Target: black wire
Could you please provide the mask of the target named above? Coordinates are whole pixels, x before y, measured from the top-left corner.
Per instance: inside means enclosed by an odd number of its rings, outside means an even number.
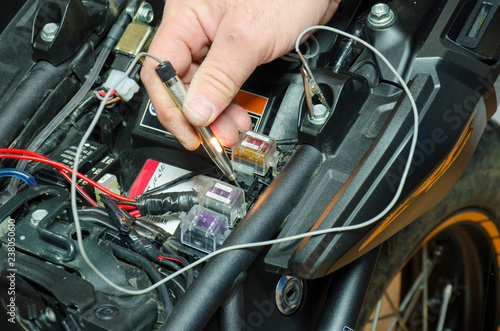
[[[283,139],[281,140],[277,140],[276,143],[278,145],[293,145],[298,143],[298,139]]]
[[[110,246],[117,257],[122,259],[126,261],[143,269],[150,277],[153,282],[156,283],[162,280],[162,277],[160,273],[153,264],[153,263],[139,254],[133,252],[115,243],[110,242]],[[166,284],[163,284],[159,286],[158,285],[157,290],[165,310],[168,317],[173,308],[173,304],[167,289]]]
[[[140,218],[136,220],[135,225],[152,233],[156,236],[156,235],[161,234],[167,239],[167,238],[171,237],[171,234],[166,231],[162,228],[144,218]]]
[[[118,230],[110,221],[109,217],[105,211],[101,209],[92,207],[93,208],[79,209],[78,211],[79,219],[83,221],[89,222],[97,225],[103,227],[113,230],[118,231]],[[67,213],[62,213],[60,216],[62,220],[69,220]],[[100,212],[103,211],[104,214]]]
[[[181,176],[173,180],[156,187],[145,192],[138,196],[138,197],[142,197],[153,194],[161,192],[167,190],[167,189],[176,185],[192,178],[199,175],[204,175],[213,172],[217,170],[217,167],[214,166],[206,169],[192,172]]]

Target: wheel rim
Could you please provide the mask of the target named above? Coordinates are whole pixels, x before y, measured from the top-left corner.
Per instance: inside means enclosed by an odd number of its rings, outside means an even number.
[[[450,216],[426,236],[385,291],[365,330],[463,330],[480,329],[485,330],[496,329],[498,320],[496,316],[499,306],[499,286],[500,234],[497,227],[484,211],[477,210],[465,210]]]

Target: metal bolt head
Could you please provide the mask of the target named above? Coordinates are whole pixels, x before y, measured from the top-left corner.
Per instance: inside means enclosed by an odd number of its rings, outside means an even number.
[[[40,221],[43,220],[48,213],[48,211],[44,209],[39,209],[35,211],[34,211],[31,216],[31,223],[36,226],[37,226]]]
[[[153,21],[154,17],[154,12],[152,7],[149,3],[145,2],[142,2],[137,10],[136,14],[136,18],[139,22],[144,23],[150,23]]]
[[[50,42],[54,39],[56,35],[59,30],[59,25],[56,23],[49,23],[45,25],[44,26],[40,36],[43,41]]]
[[[328,116],[329,113],[326,107],[322,104],[314,104],[312,109],[313,117],[309,117],[309,121],[314,124],[318,125],[322,125],[326,120]]]
[[[55,313],[52,309],[47,307],[45,310],[45,316],[46,316],[48,321],[53,323],[57,321],[57,318]]]
[[[57,321],[57,317],[55,313],[51,308],[48,307],[43,310],[42,310],[40,314],[39,321],[45,326],[49,326]],[[41,328],[44,329],[46,328]]]
[[[372,6],[370,13],[368,17],[368,22],[372,27],[379,28],[384,28],[389,26],[393,24],[395,17],[394,13],[387,4],[383,3],[379,3]]]

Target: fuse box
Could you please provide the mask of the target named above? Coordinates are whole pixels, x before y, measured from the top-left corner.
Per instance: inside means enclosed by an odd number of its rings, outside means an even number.
[[[276,141],[272,138],[263,134],[252,131],[246,131],[248,132],[242,133],[237,143],[233,148],[231,161],[235,171],[250,175],[256,174],[264,176],[271,166],[275,172],[277,159]]]
[[[218,212],[228,217],[230,228],[235,225],[237,220],[245,215],[245,195],[242,189],[216,179],[213,179],[204,186],[201,187],[198,193],[198,200],[200,205],[207,208]]]
[[[222,243],[225,238],[228,227],[228,220],[226,216],[212,210],[206,208],[199,205],[195,205],[191,209],[188,214],[181,214],[181,240],[183,244],[190,246],[208,253],[215,251]]]

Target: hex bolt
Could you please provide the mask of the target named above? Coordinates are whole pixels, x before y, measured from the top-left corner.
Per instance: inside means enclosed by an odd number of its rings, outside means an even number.
[[[315,118],[324,119],[327,113],[327,108],[322,104],[316,104],[313,106],[313,110],[314,112]]]
[[[387,4],[383,3],[380,3],[373,5],[367,19],[370,26],[374,28],[385,28],[390,26],[394,23],[395,17],[394,13]]]
[[[56,35],[59,30],[59,25],[56,23],[48,23],[46,24],[45,24],[40,35],[42,40],[46,42],[50,42],[53,41]]]
[[[136,14],[136,18],[139,22],[144,23],[150,23],[153,21],[154,17],[154,12],[152,7],[149,3],[145,2],[142,2],[137,10]]]
[[[314,117],[313,118],[309,117],[310,122],[315,123],[313,124],[319,125],[323,124],[326,120],[329,113],[326,107],[322,104],[316,104],[314,105],[313,106],[313,113]]]
[[[47,210],[43,209],[39,209],[35,211],[34,211],[31,216],[31,223],[36,226],[37,226],[40,221],[47,216],[48,212]]]

